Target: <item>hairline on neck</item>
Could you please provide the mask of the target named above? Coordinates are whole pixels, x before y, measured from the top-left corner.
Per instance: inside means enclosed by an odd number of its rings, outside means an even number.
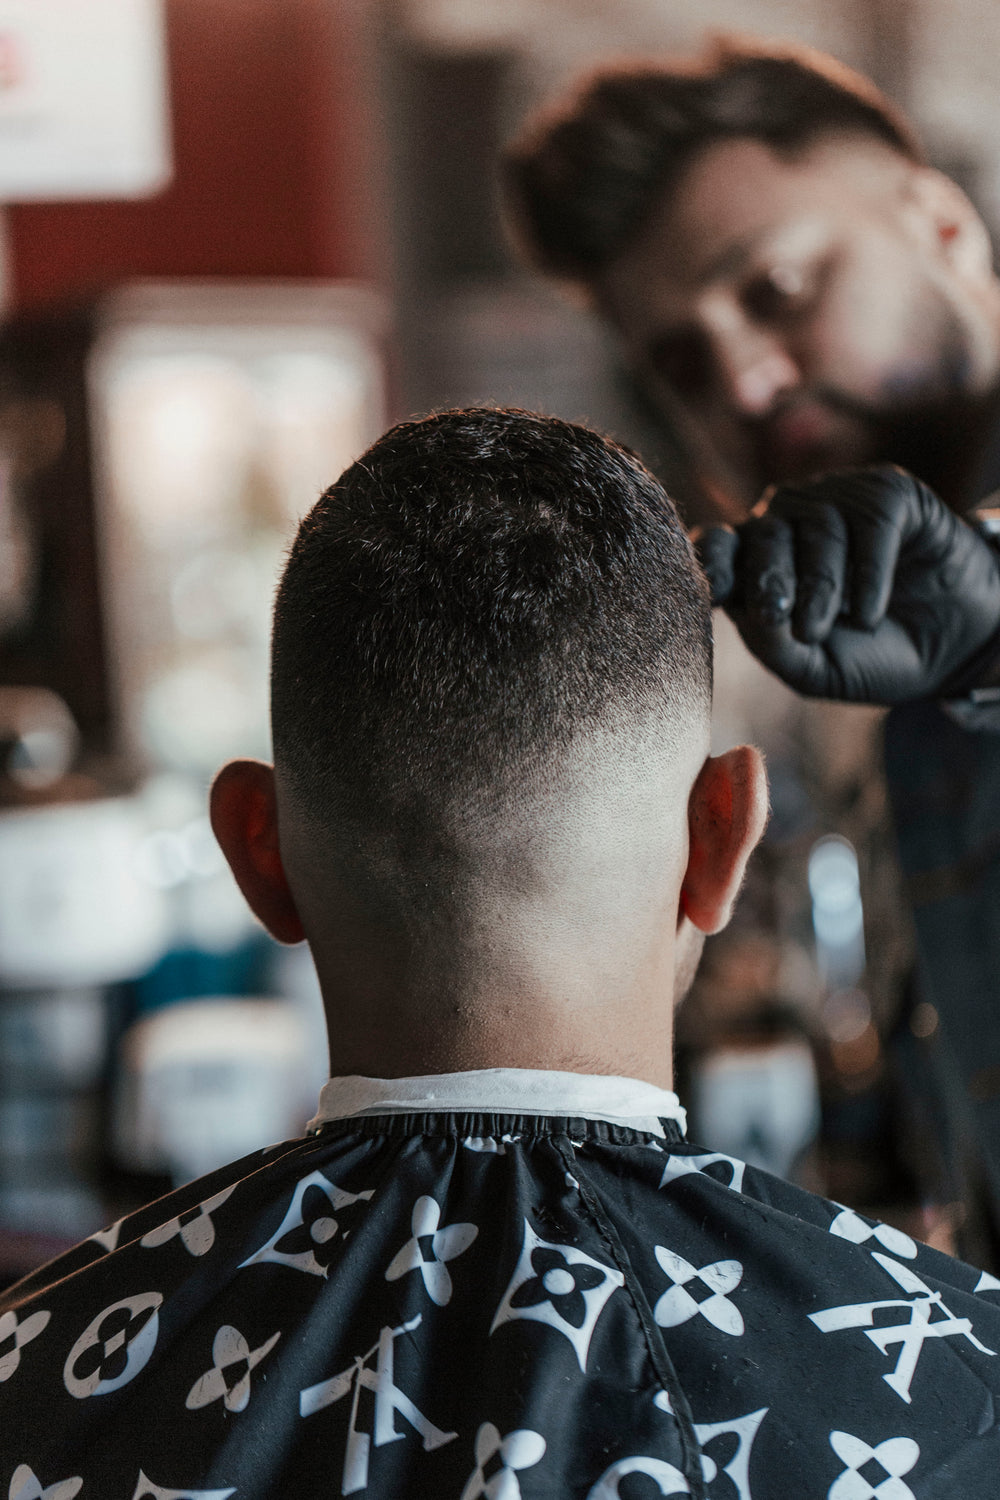
[[[678,878],[684,859],[687,798],[709,749],[709,715],[695,708],[687,717],[691,733],[681,733],[675,716],[652,712],[631,727],[599,725],[577,735],[574,742],[533,763],[527,777],[483,790],[479,798],[464,793],[436,808],[396,806],[374,820],[368,807],[345,812],[329,807],[320,818],[276,763],[276,784],[283,851],[293,882],[349,887],[361,910],[372,914],[405,905],[408,927],[428,900],[440,922],[450,910],[459,922],[465,906],[492,902],[513,882],[526,885],[536,881],[552,891],[584,861],[598,886],[601,880],[599,830],[605,829],[609,855],[629,837],[636,848],[628,860],[637,872],[655,859],[675,865]],[[305,892],[303,906],[311,905],[310,892]]]

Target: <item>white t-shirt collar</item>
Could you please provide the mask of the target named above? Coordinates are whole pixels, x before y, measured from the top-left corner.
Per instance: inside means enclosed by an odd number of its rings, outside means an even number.
[[[377,1114],[422,1113],[493,1113],[517,1115],[564,1116],[602,1121],[663,1136],[662,1118],[675,1121],[683,1133],[687,1117],[675,1093],[647,1082],[624,1077],[526,1069],[496,1068],[383,1080],[355,1075],[330,1078],[321,1091],[318,1111],[306,1129],[314,1131],[330,1120]]]

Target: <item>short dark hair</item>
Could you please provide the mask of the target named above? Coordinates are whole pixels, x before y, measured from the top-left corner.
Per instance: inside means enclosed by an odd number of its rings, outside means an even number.
[[[672,502],[633,453],[581,426],[517,410],[472,409],[446,412],[391,428],[327,490],[300,525],[277,593],[272,646],[272,724],[275,759],[295,798],[313,814],[376,816],[420,802],[432,813],[452,795],[515,783],[527,763],[543,763],[589,724],[628,729],[632,717],[660,715],[679,747],[710,708],[712,639],[708,591]]]
[[[824,54],[792,44],[770,47],[717,37],[700,57],[667,65],[622,66],[593,73],[562,103],[538,116],[508,150],[504,165],[504,183],[514,231],[530,261],[547,273],[585,283],[591,282],[638,237],[652,212],[700,150],[724,138],[754,137],[782,155],[795,156],[827,133],[845,131],[876,138],[913,161],[925,160],[919,140],[903,114],[867,79]]]

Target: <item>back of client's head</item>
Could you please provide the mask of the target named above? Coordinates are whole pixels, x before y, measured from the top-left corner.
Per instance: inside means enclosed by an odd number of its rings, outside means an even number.
[[[344,473],[304,520],[290,554],[275,607],[272,679],[274,767],[243,760],[223,767],[212,789],[212,824],[250,906],[279,940],[309,939],[332,1025],[336,1067],[343,1071],[432,1072],[463,1066],[578,1066],[581,1059],[660,1080],[669,1078],[669,1010],[693,966],[702,935],[724,925],[767,809],[762,763],[748,746],[710,757],[711,620],[707,586],[670,500],[633,454],[581,427],[523,412],[491,409],[449,412],[394,428]]]
[[[518,411],[455,411],[393,428],[329,488],[300,526],[275,602],[272,682],[274,767],[239,759],[219,771],[210,796],[214,830],[252,909],[280,942],[309,939],[330,1016],[339,1071],[449,1071],[457,1067],[577,1067],[581,1059],[660,1080],[669,1078],[669,1010],[706,934],[724,925],[767,809],[762,762],[747,746],[709,757],[712,645],[708,589],[672,503],[635,456],[584,428]]]
[[[392,429],[340,477],[301,524],[278,594],[273,636],[272,715],[283,864],[326,991],[358,988],[431,1007],[460,996],[581,988],[603,966],[621,989],[620,955],[649,968],[648,943],[673,930],[687,847],[687,797],[708,751],[712,627],[706,587],[672,503],[633,454],[581,427],[515,410],[451,411]],[[380,965],[388,976],[379,988],[372,976]]]
[[[625,743],[652,718],[675,751],[703,737],[710,699],[711,631],[705,588],[673,506],[655,480],[632,454],[583,427],[518,411],[487,409],[445,413],[393,428],[332,485],[301,524],[275,603],[271,711],[276,762],[290,794],[320,829],[345,820],[398,832],[449,825],[456,810],[497,809],[552,775],[552,768],[577,740],[599,729]]]

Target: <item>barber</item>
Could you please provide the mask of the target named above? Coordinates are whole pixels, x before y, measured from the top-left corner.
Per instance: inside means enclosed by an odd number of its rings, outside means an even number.
[[[1000,1201],[1000,729],[996,564],[991,543],[963,520],[1000,485],[1000,289],[985,225],[960,186],[929,165],[913,127],[866,79],[809,50],[715,44],[701,57],[674,67],[633,67],[599,73],[527,128],[508,155],[507,178],[513,221],[527,255],[541,269],[582,293],[617,334],[628,366],[683,447],[710,519],[732,527],[704,538],[704,555],[717,597],[760,660],[799,693],[894,706],[886,728],[885,764],[901,859],[916,927],[921,985],[942,1016]]]

